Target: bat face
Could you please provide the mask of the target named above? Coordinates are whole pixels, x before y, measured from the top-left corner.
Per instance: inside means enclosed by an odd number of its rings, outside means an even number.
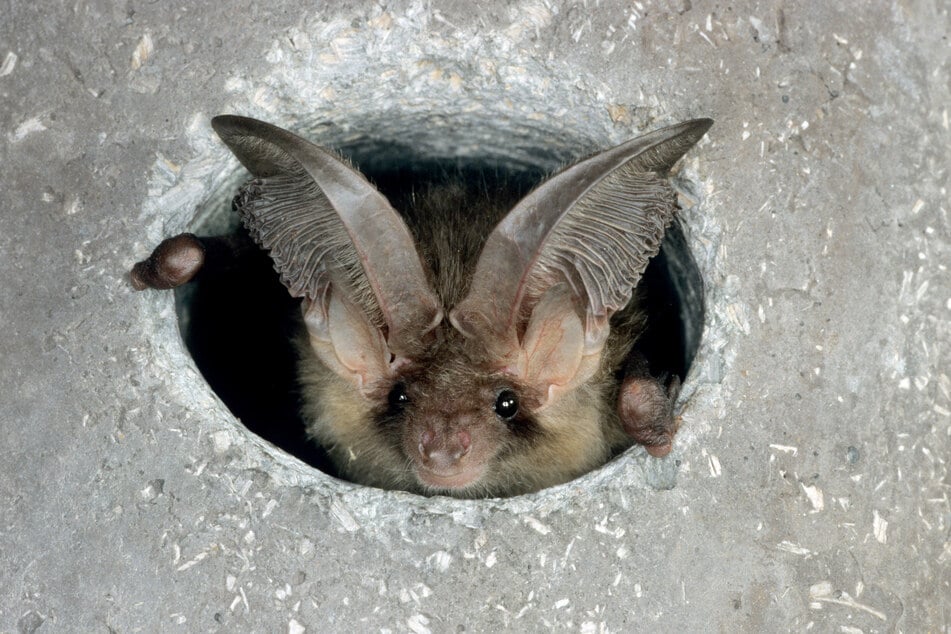
[[[349,163],[287,131],[253,119],[224,115],[211,121],[216,131],[253,176],[232,203],[252,239],[267,252],[290,296],[299,298],[303,334],[296,340],[303,411],[308,435],[326,451],[338,474],[355,482],[384,488],[461,497],[505,496],[529,492],[576,478],[635,441],[645,444],[653,455],[665,455],[676,430],[671,413],[679,382],[671,390],[647,375],[647,363],[629,356],[635,340],[645,331],[645,316],[634,290],[679,207],[665,172],[708,130],[711,120],[696,120],[655,131],[583,160],[554,175],[523,197],[485,199],[458,182],[416,193],[398,210]],[[179,236],[132,271],[136,286],[167,287],[189,279],[206,259],[200,238]],[[201,255],[182,263],[180,253]]]
[[[330,449],[331,457],[348,479],[383,488],[396,488],[429,495],[440,494],[461,497],[494,497],[533,491],[573,479],[604,462],[613,450],[627,441],[616,425],[603,424],[614,412],[605,406],[614,387],[611,374],[563,397],[557,407],[539,407],[539,395],[504,372],[494,370],[468,351],[466,342],[460,337],[443,341],[419,367],[407,368],[367,396],[348,383],[328,374],[315,355],[306,359],[302,377],[309,421],[321,421],[309,427],[316,440]]]

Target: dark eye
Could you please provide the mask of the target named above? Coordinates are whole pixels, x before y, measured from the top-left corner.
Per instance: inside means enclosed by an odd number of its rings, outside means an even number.
[[[498,396],[494,408],[497,415],[502,419],[507,421],[512,419],[518,413],[519,409],[518,398],[514,391],[506,389],[501,392]]]
[[[391,412],[398,412],[402,410],[405,405],[410,401],[406,391],[406,385],[401,382],[394,385],[388,396],[388,404]]]

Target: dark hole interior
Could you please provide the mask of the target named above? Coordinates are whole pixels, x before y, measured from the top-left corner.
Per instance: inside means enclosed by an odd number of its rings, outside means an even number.
[[[291,298],[273,270],[270,258],[262,251],[255,249],[242,253],[231,268],[211,278],[200,279],[176,291],[176,305],[183,338],[204,378],[237,418],[253,432],[322,471],[334,474],[334,469],[321,448],[307,439],[299,410],[300,398],[295,376],[296,357],[292,341],[298,327],[299,300]],[[703,292],[701,276],[687,246],[682,227],[677,222],[669,228],[659,254],[650,263],[640,283],[649,315],[648,330],[638,344],[650,363],[652,373],[659,375],[664,372],[685,377],[699,347],[703,321]],[[426,160],[406,160],[397,165],[380,159],[379,153],[344,150],[398,210],[417,185],[459,176],[485,181],[488,191],[501,184],[520,195],[526,193],[545,176],[545,169],[503,167],[490,161]],[[231,215],[230,199],[221,201],[221,214]],[[242,231],[235,217],[231,223],[234,232]],[[192,230],[202,236],[202,226]]]

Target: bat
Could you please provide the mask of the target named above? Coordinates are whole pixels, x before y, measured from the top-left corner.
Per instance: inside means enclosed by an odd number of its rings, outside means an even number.
[[[308,437],[325,449],[340,476],[357,483],[430,495],[490,497],[527,493],[574,479],[637,442],[656,458],[668,454],[679,425],[673,409],[680,389],[680,376],[652,376],[647,359],[635,347],[648,319],[637,295],[638,282],[679,208],[666,172],[709,130],[713,120],[698,119],[659,129],[579,161],[551,176],[518,201],[479,193],[470,184],[453,181],[420,189],[398,210],[348,161],[286,130],[248,117],[215,116],[211,126],[252,175],[232,203],[253,242],[268,252],[282,283],[300,302],[302,330],[295,342]],[[130,273],[134,288],[175,289],[242,248],[229,241],[183,234],[164,241]]]

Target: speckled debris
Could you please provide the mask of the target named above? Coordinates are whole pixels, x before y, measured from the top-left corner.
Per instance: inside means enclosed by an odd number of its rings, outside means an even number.
[[[949,15],[944,3],[752,3],[560,0],[324,3],[118,3],[94,0],[77,4],[10,3],[0,23],[0,325],[0,422],[0,632],[91,631],[380,631],[742,631],[941,632],[951,628],[951,475],[951,219],[949,215]],[[192,228],[225,226],[219,211],[242,176],[207,124],[223,111],[256,116],[338,146],[372,138],[398,158],[402,147],[443,159],[492,155],[504,165],[547,168],[660,125],[703,115],[717,123],[675,174],[688,239],[706,283],[707,321],[702,347],[680,399],[682,427],[672,456],[658,462],[638,449],[571,484],[511,500],[457,501],[366,489],[326,477],[249,434],[204,383],[181,343],[172,295],[131,293],[125,272],[164,236]]]

